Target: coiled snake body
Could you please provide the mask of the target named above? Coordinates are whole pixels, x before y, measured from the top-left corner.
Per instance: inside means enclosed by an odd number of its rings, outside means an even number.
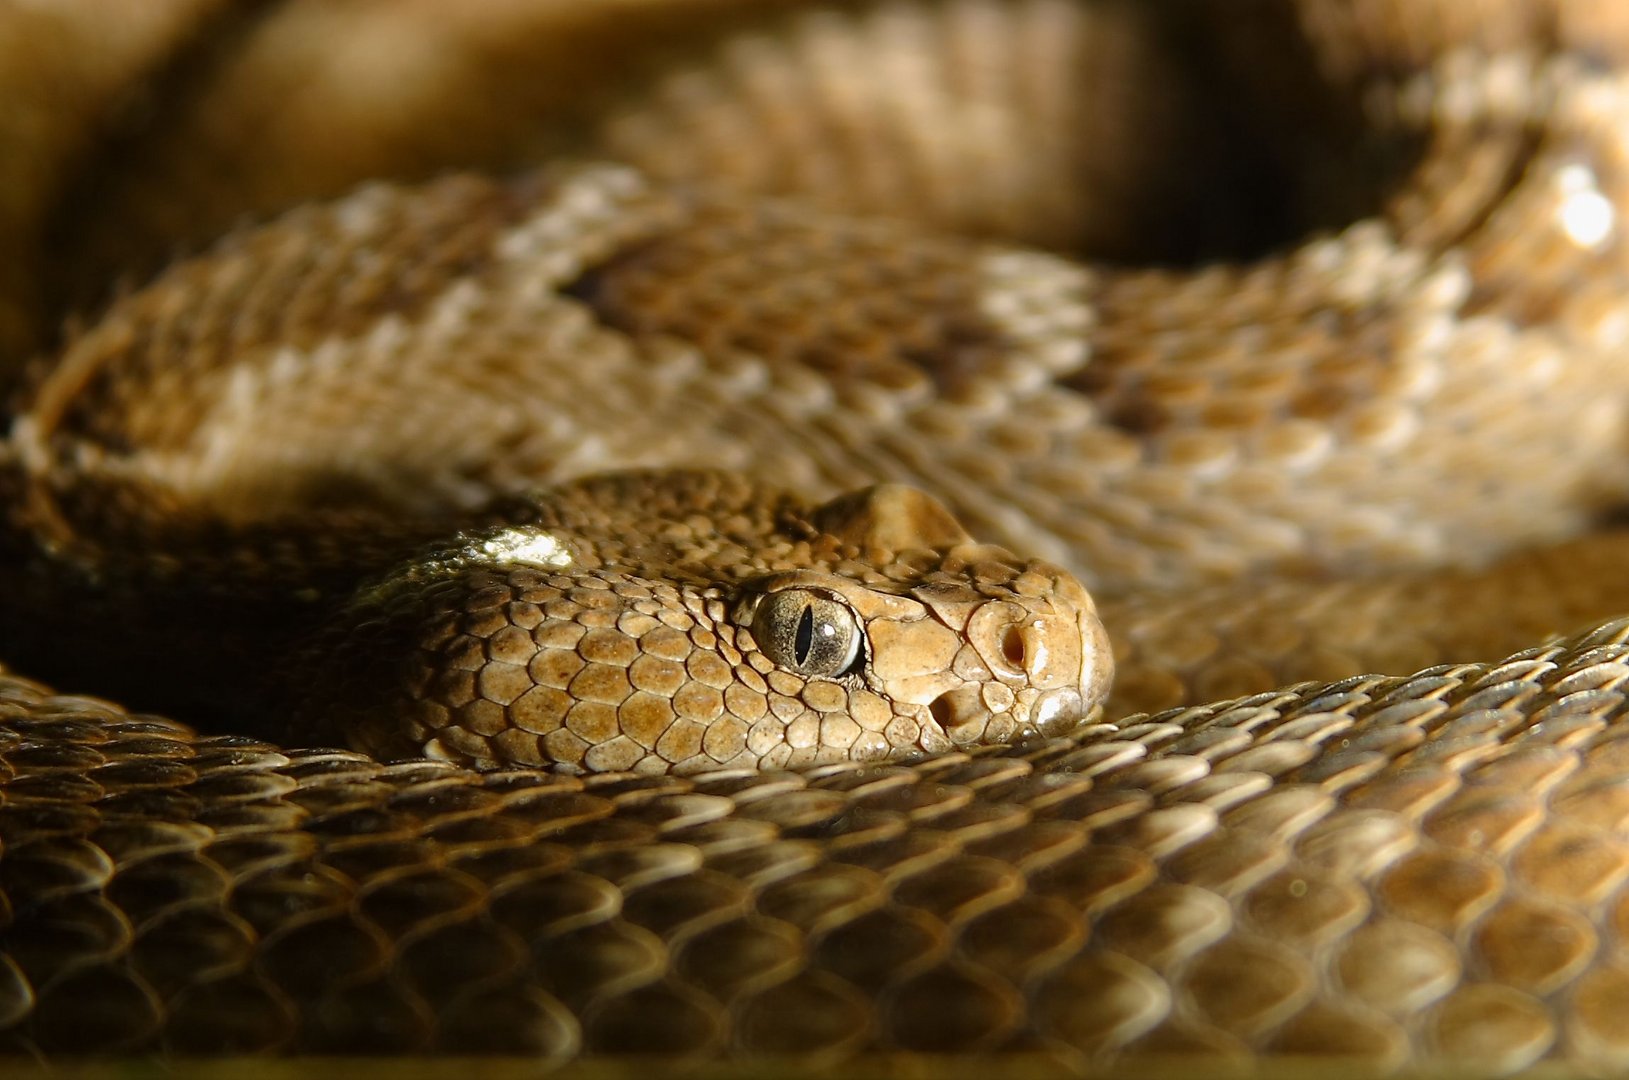
[[[18,1053],[506,1052],[560,1061],[588,1054],[784,1057],[821,1065],[874,1054],[1026,1054],[1082,1069],[1149,1055],[1197,1062],[1311,1055],[1393,1067],[1448,1062],[1503,1073],[1549,1058],[1604,1071],[1629,1064],[1629,703],[1629,587],[1623,535],[1603,523],[1629,492],[1622,351],[1629,340],[1629,80],[1618,66],[1629,32],[1607,4],[1322,2],[1194,7],[1175,22],[1117,2],[956,0],[781,12],[711,39],[599,116],[594,154],[515,175],[376,184],[233,233],[86,320],[22,390],[3,456],[6,658],[22,670],[197,724],[0,680],[0,1046]],[[1116,56],[1165,89],[1185,59],[1233,95],[1215,114],[1101,73]],[[1234,212],[1270,250],[1239,255]]]

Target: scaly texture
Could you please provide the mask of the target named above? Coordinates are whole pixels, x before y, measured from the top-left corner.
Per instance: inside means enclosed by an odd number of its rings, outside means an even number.
[[[618,162],[370,187],[234,233],[85,319],[23,389],[2,454],[5,656],[26,669],[183,716],[209,733],[10,679],[0,685],[0,1038],[19,1053],[447,1050],[537,1054],[790,1055],[818,1066],[872,1053],[1031,1053],[1081,1068],[1147,1054],[1199,1061],[1301,1055],[1506,1072],[1544,1059],[1622,1069],[1629,834],[1621,735],[1629,630],[1603,618],[1629,610],[1624,535],[1587,529],[1624,502],[1629,290],[1629,81],[1618,65],[1629,31],[1608,3],[1315,1],[1186,7],[1180,17],[1113,2],[957,0],[758,11],[693,0],[702,21],[676,59],[632,35],[659,5],[606,3],[595,20],[535,6],[560,41],[629,41],[628,85],[583,88],[578,147]],[[178,211],[276,204],[282,176],[223,182],[218,162],[257,151],[182,109],[158,145],[120,155],[85,222],[53,227],[73,252],[46,291],[68,297],[178,238]],[[171,73],[179,86],[299,69],[320,5],[286,4],[231,18]],[[564,137],[508,132],[520,160]],[[1150,269],[1254,245],[1273,254]],[[347,171],[313,150],[310,177]]]
[[[725,772],[689,779],[470,772],[436,761],[390,765],[341,751],[287,751],[237,736],[198,737],[179,725],[6,680],[0,880],[10,903],[0,973],[0,1017],[21,1052],[164,1051],[172,1054],[268,1051],[509,1052],[562,1061],[584,1053],[794,1055],[829,1064],[860,1052],[1031,1052],[1078,1068],[1132,1054],[1196,1055],[1209,1064],[1255,1054],[1335,1056],[1379,1067],[1436,1062],[1496,1074],[1551,1056],[1596,1069],[1622,1069],[1629,1055],[1621,1020],[1629,976],[1620,956],[1629,855],[1624,829],[1626,630],[1622,625],[1505,661],[1272,693],[1003,751],[943,754],[908,766],[836,765],[802,773]]]

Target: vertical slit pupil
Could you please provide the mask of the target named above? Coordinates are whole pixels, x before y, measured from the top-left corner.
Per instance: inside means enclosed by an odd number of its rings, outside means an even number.
[[[807,661],[812,650],[814,619],[812,605],[805,605],[799,620],[795,636],[794,653],[798,665],[804,665]]]

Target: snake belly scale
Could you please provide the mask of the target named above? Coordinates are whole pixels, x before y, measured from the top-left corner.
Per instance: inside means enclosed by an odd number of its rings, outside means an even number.
[[[808,1068],[992,1054],[1079,1073],[1155,1059],[1193,1066],[1314,1059],[1382,1071],[1448,1065],[1499,1075],[1547,1061],[1597,1073],[1629,1067],[1629,540],[1612,521],[1628,495],[1629,27],[1605,0],[1292,0],[1162,7],[1107,0],[958,0],[806,5],[604,1],[567,12],[537,0],[534,32],[629,53],[560,130],[504,129],[512,169],[373,181],[238,227],[80,315],[19,382],[1,455],[0,1054],[511,1054],[552,1064],[639,1053],[665,1063],[770,1058]],[[86,221],[58,282],[144,266],[180,207],[270,210],[249,172],[196,166],[254,152],[163,110],[151,151],[129,152]],[[311,67],[313,5],[267,3],[245,17],[177,6],[177,73],[223,81]],[[701,20],[672,56],[639,36],[676,10]],[[434,37],[438,16],[414,9],[397,28]]]

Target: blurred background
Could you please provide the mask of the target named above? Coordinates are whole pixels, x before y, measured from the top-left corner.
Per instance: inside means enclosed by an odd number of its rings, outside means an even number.
[[[1122,257],[1191,247],[1196,222],[1226,216],[1195,212],[1194,179],[1168,167],[1172,158],[1259,162],[1259,155],[1213,152],[1244,137],[1238,116],[1183,116],[1196,77],[1172,39],[1193,39],[1218,5],[1107,0],[954,0],[943,4],[772,0],[150,0],[0,0],[0,365],[1,372],[52,346],[69,315],[93,311],[111,293],[239,223],[376,178],[415,179],[458,168],[511,171],[566,155],[627,160],[659,175],[804,196],[840,209],[912,215],[961,230]],[[1030,85],[1002,59],[1022,45],[1015,34],[1076,54],[1071,85]],[[934,65],[949,33],[952,49],[988,53],[983,84],[957,83]],[[845,80],[853,64],[888,65],[887,79]],[[1278,4],[1249,0],[1219,7],[1270,13]],[[935,169],[898,167],[900,154]],[[953,182],[912,183],[930,172]],[[923,13],[954,8],[948,21]]]
[[[1466,35],[1495,46],[1547,33],[1609,49],[1594,31],[1615,0],[1393,0],[459,0],[0,0],[0,376],[53,346],[69,320],[238,223],[375,178],[413,179],[461,168],[510,171],[566,156],[622,159],[661,176],[804,197],[837,209],[912,216],[962,231],[1121,261],[1179,262],[1252,253],[1360,215],[1407,163],[1411,147],[1375,131],[1353,87],[1374,77],[1353,58],[1423,53],[1444,37]],[[1039,40],[1070,58],[1044,76],[1003,61]],[[976,55],[950,77],[943,55]],[[845,80],[856,63],[887,77]]]

